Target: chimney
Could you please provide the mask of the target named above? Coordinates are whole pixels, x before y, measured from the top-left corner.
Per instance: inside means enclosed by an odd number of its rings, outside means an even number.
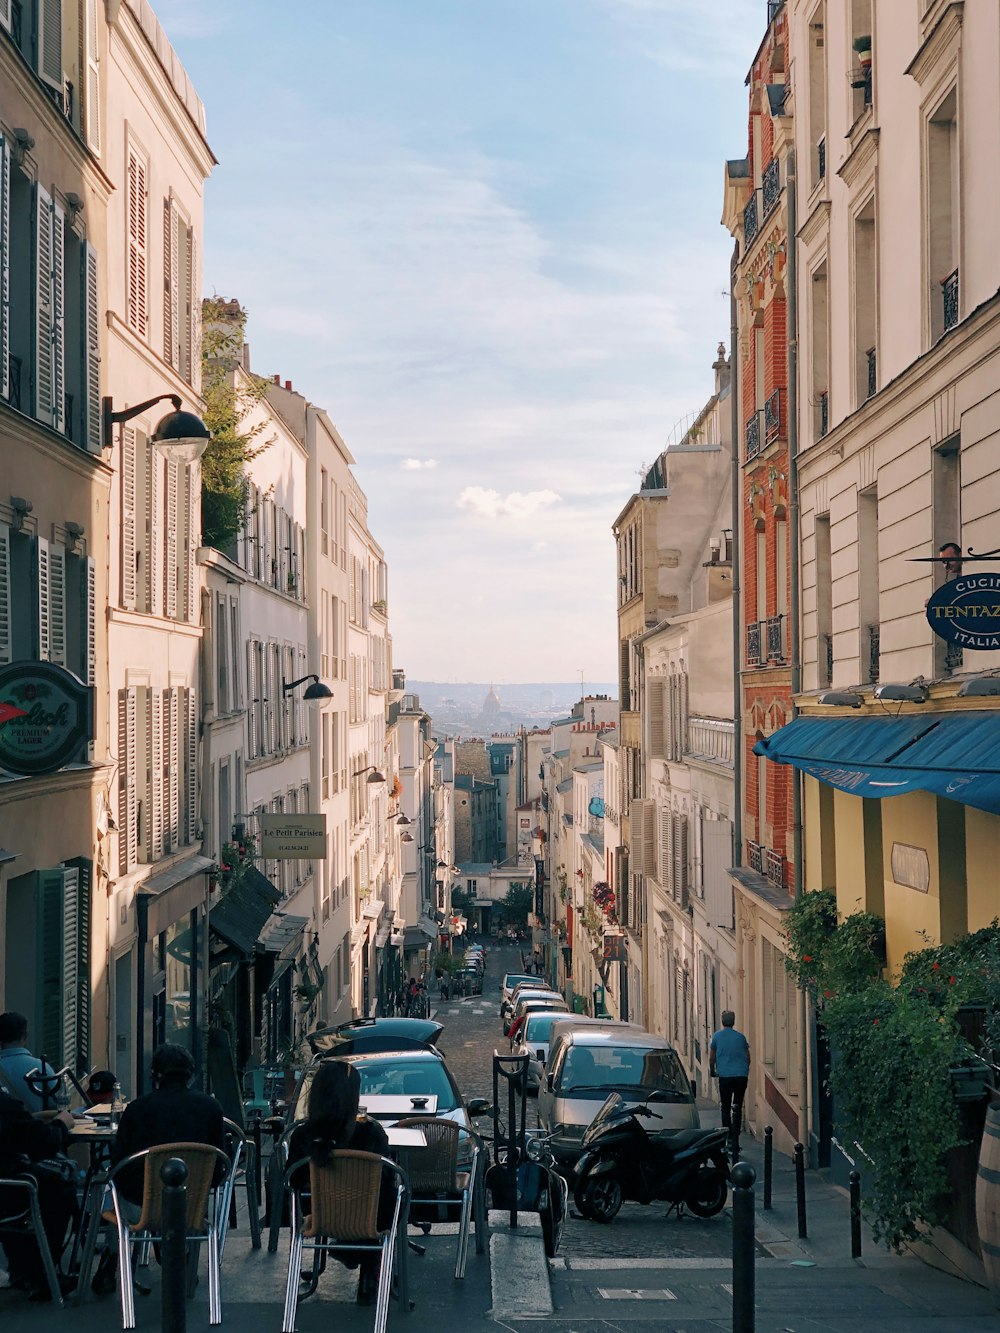
[[[244,342],[242,349],[242,364],[244,369],[249,373],[250,369],[250,347],[248,342]]]
[[[280,387],[281,381],[279,374],[273,374],[273,381],[276,386]]]
[[[287,391],[292,392],[292,380],[286,380],[284,386]]]
[[[724,344],[720,342],[717,351],[717,358],[713,365],[715,373],[715,388],[716,394],[720,394],[730,385],[731,369],[731,362],[726,356]]]

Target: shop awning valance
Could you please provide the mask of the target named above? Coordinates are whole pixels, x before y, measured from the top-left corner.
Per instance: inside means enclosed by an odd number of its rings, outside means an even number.
[[[754,746],[754,753],[794,767],[838,789],[861,797],[880,798],[922,790],[993,813],[1000,813],[1000,710],[988,711],[910,713],[892,717],[833,717],[801,716]]]
[[[251,958],[257,950],[257,943],[264,925],[268,922],[276,906],[281,900],[281,893],[254,867],[245,867],[239,882],[224,893],[218,905],[212,905],[209,917],[210,930],[242,957]]]

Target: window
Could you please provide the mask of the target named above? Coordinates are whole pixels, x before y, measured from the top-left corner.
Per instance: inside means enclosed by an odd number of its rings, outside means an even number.
[[[959,320],[959,170],[957,96],[954,87],[931,116],[927,129],[927,211],[928,294],[931,342],[935,341]]]
[[[811,187],[815,187],[826,178],[826,72],[825,45],[825,8],[821,4],[814,13],[809,23],[808,34],[808,120],[810,147]]]
[[[850,0],[850,79],[852,91],[851,108],[852,122],[856,122],[872,104],[873,96],[872,57],[873,25],[873,11],[872,0]],[[857,52],[857,46],[867,38],[867,54]]]
[[[876,488],[871,488],[858,494],[858,577],[860,636],[860,680],[875,683],[879,680],[880,633],[878,498]]]
[[[119,690],[119,873],[124,874],[139,860],[149,863],[194,840],[197,830],[198,757],[197,752],[197,707],[194,689],[173,687],[166,689],[146,686]],[[220,818],[225,814],[223,783],[224,768],[220,770]]]
[[[854,277],[853,290],[854,312],[856,405],[860,406],[877,392],[878,383],[877,366],[877,270],[875,201],[871,198],[855,218],[854,231]]]
[[[827,262],[825,258],[812,275],[811,294],[811,350],[812,374],[813,440],[822,439],[828,431],[830,422],[829,383],[829,303]]]
[[[230,695],[231,678],[229,664],[229,653],[230,645],[227,598],[219,593],[216,602],[216,619],[214,636],[216,649],[217,675],[217,711],[221,716],[231,711],[233,705]]]
[[[329,548],[329,497],[328,493],[329,485],[327,470],[320,468],[320,516],[321,538],[321,553],[327,556]]]
[[[0,665],[23,659],[50,661],[70,669],[88,684],[94,684],[96,665],[96,560],[71,552],[59,543],[14,530],[0,522]]]
[[[8,887],[8,920],[12,905],[23,903],[23,910],[13,909],[21,919],[18,935],[29,950],[32,938],[36,940],[33,972],[37,999],[33,1039],[55,1069],[67,1064],[80,1070],[90,1065],[90,946],[92,863],[84,858],[74,858],[54,867],[12,880]]]
[[[756,617],[758,621],[762,621],[766,618],[767,610],[767,543],[766,532],[758,531],[755,535],[755,553],[756,561],[755,578],[756,600]]]
[[[165,618],[191,622],[196,618],[197,575],[195,565],[194,511],[198,500],[191,468],[165,459],[149,444],[146,434],[130,426],[121,427],[121,533],[120,560],[122,605]]]
[[[817,686],[831,685],[833,668],[832,599],[831,534],[830,519],[828,514],[816,516],[815,525],[815,575]]]
[[[147,158],[133,142],[129,142],[127,149],[127,177],[125,201],[127,242],[126,315],[128,325],[143,339],[147,336],[148,321],[147,310],[148,223]]]
[[[172,193],[164,201],[164,358],[189,384],[193,379],[195,244],[193,229],[180,210]]]
[[[784,955],[765,937],[762,941],[763,1061],[772,1077],[786,1085],[787,1091],[794,1094],[799,1089],[798,1027],[796,1018],[797,994],[794,980],[788,973],[784,965]]]
[[[960,437],[956,435],[932,451],[933,528],[935,553],[944,543],[955,542],[961,547],[962,516],[961,511],[961,460]],[[933,640],[934,662],[934,675],[944,675],[961,669],[963,662],[962,649],[934,635]],[[945,570],[942,564],[931,565],[935,589],[954,575]]]

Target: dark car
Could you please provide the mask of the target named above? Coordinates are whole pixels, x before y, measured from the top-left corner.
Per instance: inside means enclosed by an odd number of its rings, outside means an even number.
[[[471,965],[456,969],[452,979],[453,990],[456,995],[481,995],[483,991],[483,974],[476,966]]]
[[[400,1017],[356,1018],[331,1028],[323,1028],[306,1035],[313,1057],[324,1058],[331,1055],[349,1055],[361,1053],[436,1047],[444,1025],[429,1019]]]

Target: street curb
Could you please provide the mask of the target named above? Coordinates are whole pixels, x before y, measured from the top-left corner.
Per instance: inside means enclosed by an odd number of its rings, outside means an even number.
[[[491,1316],[496,1319],[551,1315],[554,1311],[548,1261],[545,1255],[540,1226],[525,1227],[519,1226],[517,1230],[491,1228],[489,1253],[490,1257],[492,1300]]]

